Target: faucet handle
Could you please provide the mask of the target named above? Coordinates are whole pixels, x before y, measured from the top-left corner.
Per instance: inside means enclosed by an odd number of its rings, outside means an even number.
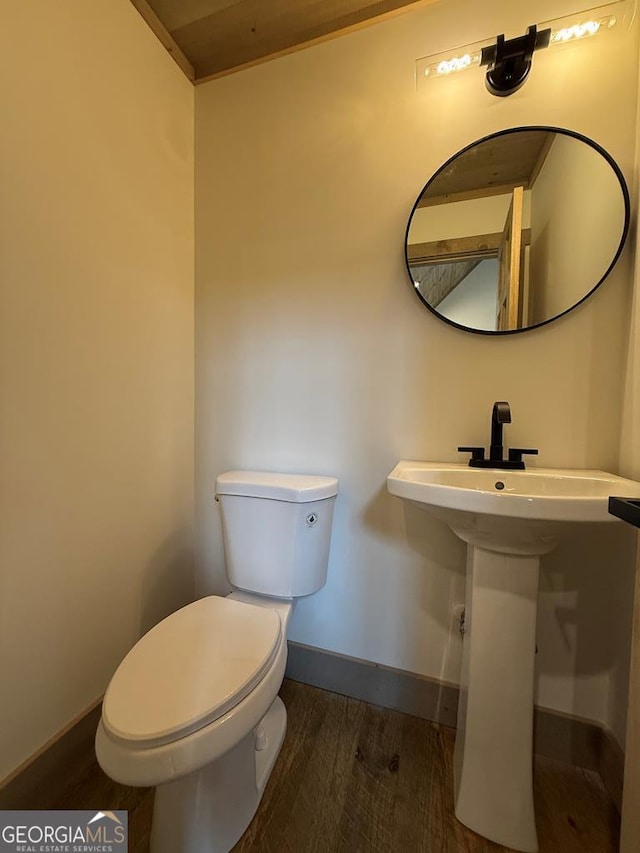
[[[485,447],[458,446],[458,452],[471,452],[471,460],[484,460],[485,452]]]
[[[524,454],[531,455],[538,455],[539,452],[538,449],[510,448],[508,452],[508,457],[509,461],[514,462],[521,462],[524,460],[522,458]]]

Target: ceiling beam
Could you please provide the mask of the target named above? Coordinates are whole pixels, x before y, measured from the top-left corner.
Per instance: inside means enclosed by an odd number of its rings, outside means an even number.
[[[434,3],[439,0],[311,0],[231,0],[221,5],[215,3],[215,11],[169,31],[154,10],[154,0],[130,0],[187,76],[197,83],[223,76],[358,30],[370,25]],[[166,4],[157,7],[161,14],[166,13]],[[207,2],[202,2],[201,9],[206,8]]]
[[[193,82],[195,79],[195,71],[192,65],[188,60],[147,1],[148,0],[129,0],[137,10],[160,41],[189,80]]]

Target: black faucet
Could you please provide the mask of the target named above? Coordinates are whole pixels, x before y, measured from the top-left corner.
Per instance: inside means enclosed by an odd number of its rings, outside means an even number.
[[[503,425],[511,422],[511,411],[508,401],[498,401],[493,404],[491,423],[491,434],[489,452],[489,458],[485,460],[485,447],[458,447],[459,452],[468,452],[472,454],[468,464],[472,467],[524,470],[525,464],[522,458],[524,454],[537,455],[538,449],[510,448],[508,454],[508,459],[504,459],[503,430]]]
[[[491,423],[491,435],[489,453],[489,461],[503,461],[503,424],[507,423],[511,423],[511,410],[508,402],[503,401],[493,403]]]

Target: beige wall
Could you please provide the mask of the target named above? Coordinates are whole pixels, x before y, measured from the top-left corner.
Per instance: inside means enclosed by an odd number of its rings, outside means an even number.
[[[430,175],[455,151],[492,131],[523,124],[558,124],[591,136],[612,153],[628,176],[633,168],[637,52],[636,33],[624,29],[576,47],[558,48],[536,57],[530,81],[512,98],[491,98],[476,71],[439,81],[415,93],[414,59],[499,32],[523,32],[532,19],[545,20],[572,10],[569,3],[539,1],[525,9],[505,0],[478,9],[473,0],[451,0],[196,88],[197,502],[199,517],[199,591],[226,589],[218,513],[213,498],[215,474],[232,467],[334,474],[340,479],[328,583],[319,594],[299,602],[290,629],[295,641],[453,681],[459,676],[460,645],[451,614],[452,603],[463,600],[464,547],[441,523],[387,495],[384,479],[398,459],[458,460],[457,444],[487,444],[491,402],[504,398],[512,404],[513,420],[506,433],[508,444],[541,448],[537,465],[617,468],[630,288],[628,253],[605,285],[584,306],[550,326],[501,340],[463,333],[439,321],[420,305],[404,270],[403,237],[412,203]],[[610,696],[615,663],[628,637],[629,621],[620,602],[631,589],[630,538],[620,524],[601,534],[590,531],[572,538],[543,564],[541,592],[537,700],[544,705],[611,723]]]
[[[98,697],[121,658],[142,632],[192,595],[193,375],[193,90],[127,0],[32,0],[4,4],[0,37],[2,131],[0,135],[0,372],[0,541],[2,545],[0,584],[0,780]]]
[[[640,847],[640,815],[637,810],[640,797],[640,553],[639,549],[636,566],[635,607],[632,643],[629,660],[622,660],[619,669],[619,685],[612,698],[614,708],[619,707],[626,698],[623,692],[625,674],[631,668],[628,702],[627,741],[625,768],[620,853],[635,853]],[[626,366],[624,406],[620,464],[626,474],[640,480],[640,301],[637,294],[640,283],[640,259],[638,252],[640,230],[637,218],[637,204],[640,185],[640,145],[636,143],[635,168],[631,197],[636,216],[634,225],[635,251],[634,292],[630,315],[631,331]],[[637,104],[637,139],[640,140],[640,98]]]
[[[570,137],[557,134],[536,180],[534,192],[535,202],[532,206],[530,269],[532,300],[532,322],[539,322],[562,313],[584,297],[603,277],[618,249],[625,222],[625,210],[623,194],[617,177],[607,161],[597,150]]]
[[[418,208],[413,212],[409,234],[409,244],[493,233],[501,233],[504,229],[513,194],[509,194],[498,195],[438,205],[431,207]],[[530,191],[526,190],[524,196],[523,227],[530,227]]]

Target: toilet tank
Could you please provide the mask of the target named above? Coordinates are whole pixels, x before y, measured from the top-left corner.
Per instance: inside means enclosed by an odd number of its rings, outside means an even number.
[[[320,589],[326,582],[333,510],[339,482],[332,477],[247,471],[231,471],[218,476],[216,482],[216,499],[220,502],[227,576],[235,588],[269,596],[289,598],[309,595]]]

